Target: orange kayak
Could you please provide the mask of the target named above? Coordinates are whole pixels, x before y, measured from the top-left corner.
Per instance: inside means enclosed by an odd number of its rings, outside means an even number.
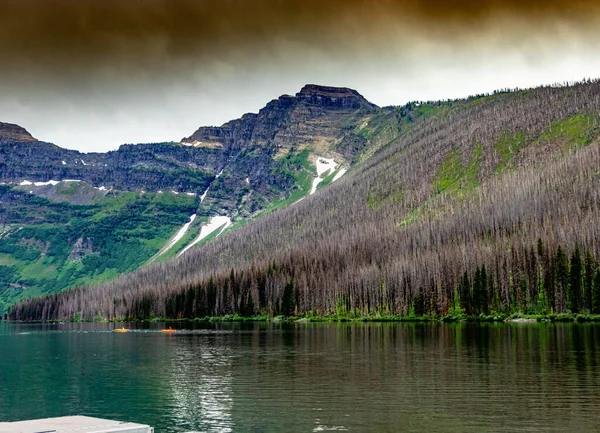
[[[118,329],[114,329],[114,332],[124,333],[125,332],[129,332],[129,329],[123,328],[116,328]]]
[[[169,333],[173,333],[177,331],[175,330],[174,330],[171,328],[167,329],[160,330],[162,331],[160,332]]]

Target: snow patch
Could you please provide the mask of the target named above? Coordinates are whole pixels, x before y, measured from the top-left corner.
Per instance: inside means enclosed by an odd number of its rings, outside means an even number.
[[[189,228],[191,224],[195,219],[196,218],[196,214],[192,214],[190,218],[189,222],[185,224],[180,229],[172,239],[169,244],[165,247],[159,252],[159,256],[165,253],[173,247],[185,234]]]
[[[314,194],[319,183],[322,182],[323,179],[319,177],[314,177],[312,185],[311,190],[309,194],[310,195]]]
[[[50,180],[46,182],[34,182],[35,187],[36,186],[40,186],[53,185],[53,186],[57,185],[60,181]]]
[[[66,163],[63,159],[62,161],[62,165],[66,165]]]
[[[218,142],[206,142],[194,140],[193,142],[185,141],[179,142],[179,144],[184,146],[198,148],[223,148],[223,144]]]
[[[164,191],[160,190],[156,192],[159,194],[163,194],[163,192]]]
[[[316,166],[317,174],[318,177],[321,177],[321,175],[330,170],[334,170],[337,165],[334,160],[335,159],[328,159],[319,157],[316,162]]]
[[[105,191],[108,189],[104,186],[99,186],[101,187],[95,188],[101,191]]]
[[[191,196],[195,196],[196,194],[197,193],[190,192],[186,192],[186,195]]]
[[[343,176],[347,171],[347,169],[345,168],[341,168],[336,174],[332,180],[332,182],[334,182]]]
[[[203,225],[197,238],[191,243],[184,248],[178,255],[178,257],[180,256],[199,242],[214,232],[218,229],[222,227],[221,231],[217,234],[219,235],[228,227],[232,224],[231,219],[227,216],[215,216],[210,218],[209,222],[207,224]]]
[[[85,163],[83,159],[80,159],[81,163],[85,166],[89,165]]]
[[[34,182],[33,182],[26,180],[21,181],[19,184],[21,186],[32,186],[30,185],[39,186],[43,186],[52,185],[54,186],[62,182],[68,183],[73,182],[82,182],[81,180],[73,179],[65,179],[60,181],[54,180]]]
[[[248,176],[245,180],[245,181],[249,186],[250,184],[250,179]]]
[[[180,194],[179,193],[179,192],[172,190],[171,192],[176,195]]]
[[[335,170],[337,165],[334,160],[335,159],[330,159],[319,157],[316,162],[317,177],[314,178],[313,181],[310,193],[310,195],[314,194],[319,183],[323,181],[325,177],[324,175],[329,172]]]
[[[207,194],[209,190],[209,188],[207,188],[204,193],[200,196],[200,202],[202,203],[204,199],[205,199]]]
[[[216,178],[218,178],[223,174],[224,170],[223,168],[216,176]]]

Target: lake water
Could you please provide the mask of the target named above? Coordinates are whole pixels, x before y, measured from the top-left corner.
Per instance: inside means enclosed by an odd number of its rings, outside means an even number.
[[[189,328],[171,335],[158,332],[165,324],[142,324],[135,332],[119,334],[111,331],[122,324],[0,324],[0,420],[8,421],[78,414],[139,422],[154,426],[157,432],[317,432],[321,431],[388,432],[411,431],[477,432],[488,431],[599,431],[600,425],[600,325],[576,324],[415,324],[393,323],[352,324],[183,324],[176,327]]]

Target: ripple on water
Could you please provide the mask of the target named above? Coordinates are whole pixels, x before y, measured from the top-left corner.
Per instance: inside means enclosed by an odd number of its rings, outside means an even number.
[[[86,415],[129,420],[151,424],[159,432],[352,431],[416,431],[431,430],[455,432],[504,431],[595,431],[600,407],[600,325],[489,326],[479,325],[350,324],[346,325],[315,324],[311,326],[194,324],[169,336],[159,331],[165,324],[68,324],[57,326],[0,324],[2,343],[0,354],[0,419],[12,420],[81,413]],[[128,333],[114,333],[113,328],[122,326],[134,328]]]

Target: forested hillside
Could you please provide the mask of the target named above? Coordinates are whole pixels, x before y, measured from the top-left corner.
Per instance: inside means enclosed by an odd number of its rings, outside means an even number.
[[[600,81],[483,95],[463,100],[383,108],[359,130],[363,136],[393,128],[392,141],[374,140],[354,159],[363,163],[329,187],[286,208],[264,216],[177,259],[157,264],[98,286],[81,288],[22,303],[9,310],[9,319],[132,318],[188,318],[229,314],[339,315],[350,316],[446,314],[458,311],[477,314],[548,312],[600,312],[599,238],[600,150]]]

